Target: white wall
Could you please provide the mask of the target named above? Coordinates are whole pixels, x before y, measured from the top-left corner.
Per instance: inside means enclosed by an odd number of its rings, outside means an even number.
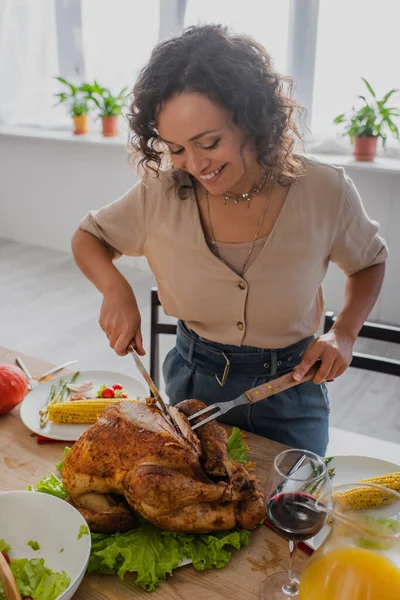
[[[124,144],[114,140],[105,141],[75,140],[46,139],[5,135],[0,133],[0,237],[40,246],[70,251],[70,240],[79,220],[88,210],[99,207],[115,199],[133,185],[136,175],[129,165]],[[360,191],[369,215],[380,222],[382,235],[388,240],[390,252],[384,289],[370,318],[380,321],[400,325],[400,282],[398,262],[400,255],[400,171],[371,170],[349,165],[345,168]],[[344,276],[336,267],[332,266],[329,270],[325,283],[326,308],[337,311],[342,304]],[[144,267],[144,261],[136,260],[135,265]]]

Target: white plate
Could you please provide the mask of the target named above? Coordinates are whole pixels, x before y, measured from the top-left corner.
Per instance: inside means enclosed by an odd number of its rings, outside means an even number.
[[[65,571],[70,579],[69,587],[59,596],[57,600],[69,600],[73,596],[80,584],[85,573],[91,551],[91,536],[84,534],[78,540],[78,534],[81,526],[87,526],[86,522],[80,513],[68,503],[49,494],[23,491],[0,492],[0,528],[1,536],[11,547],[10,558],[43,558],[47,567],[56,572]],[[26,544],[30,541],[39,542],[40,549],[36,551]]]
[[[360,456],[346,455],[335,456],[329,464],[328,468],[335,467],[335,475],[332,480],[332,487],[346,484],[357,483],[361,480],[384,475],[392,472],[396,472],[400,470],[400,466],[390,462],[374,458]],[[329,527],[325,526],[318,534],[305,543],[315,550],[320,546],[326,537],[329,531]]]
[[[49,421],[45,427],[41,428],[39,410],[46,404],[52,384],[59,385],[60,379],[66,379],[71,377],[72,375],[58,377],[50,380],[42,384],[36,388],[26,396],[21,405],[20,415],[22,420],[26,427],[35,433],[51,439],[65,441],[76,441],[90,425],[86,424],[55,424]],[[116,383],[120,383],[124,388],[129,398],[135,398],[139,397],[144,398],[149,394],[143,384],[134,378],[119,373],[106,371],[82,371],[75,382],[80,383],[89,380],[93,380],[94,384],[94,390],[97,391],[101,385],[111,386]]]

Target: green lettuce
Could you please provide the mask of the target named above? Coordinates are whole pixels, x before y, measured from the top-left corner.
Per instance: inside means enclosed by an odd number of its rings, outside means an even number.
[[[359,547],[364,549],[379,550],[388,549],[392,547],[394,540],[389,539],[399,533],[400,533],[400,521],[393,519],[389,519],[381,517],[377,518],[367,515],[364,519],[364,524],[369,532],[371,533],[371,537],[363,536],[360,537],[355,540],[355,544]],[[380,540],[379,537],[387,537],[387,540]],[[378,539],[374,539],[374,535],[378,537]]]
[[[88,567],[89,573],[117,574],[122,579],[127,572],[137,572],[136,584],[148,593],[154,590],[182,561],[184,557],[192,560],[194,568],[198,570],[208,569],[213,567],[220,568],[224,566],[230,561],[232,553],[224,547],[229,546],[239,549],[248,544],[250,531],[242,531],[220,532],[213,534],[185,534],[164,532],[150,524],[146,523],[127,533],[110,535],[100,534],[92,534],[92,550]]]
[[[61,480],[55,475],[52,473],[45,477],[36,484],[36,487],[30,486],[29,485],[27,489],[30,491],[40,492],[55,496],[64,500],[69,496],[65,489],[63,485]]]
[[[38,551],[40,548],[40,544],[38,542],[31,540],[28,543],[27,541],[27,545],[31,547],[34,551]]]
[[[56,600],[63,591],[69,586],[70,579],[64,570],[57,574],[45,566],[44,559],[24,559],[12,559],[10,562],[10,568],[14,576],[19,591],[22,597],[31,597],[35,600]],[[0,582],[0,600],[5,600],[5,594]]]
[[[63,456],[62,460],[58,463],[55,466],[57,470],[57,471],[61,473],[64,462],[67,455],[71,450],[71,447],[66,446],[64,449]]]
[[[78,540],[82,538],[84,534],[85,535],[89,535],[89,530],[87,526],[85,525],[81,525],[79,530],[77,538]]]
[[[198,570],[203,570],[213,568],[223,568],[231,559],[232,553],[224,547],[229,546],[239,549],[248,545],[249,538],[251,532],[246,530],[237,530],[235,531],[227,531],[215,532],[212,534],[177,534],[177,538],[183,550],[184,556],[192,560],[194,568]]]
[[[229,457],[241,464],[247,464],[247,453],[248,449],[246,445],[243,441],[243,435],[241,430],[237,427],[233,427],[232,432],[228,440],[227,447]]]
[[[124,534],[105,535],[101,534],[92,534],[92,549],[88,567],[88,573],[94,572],[108,574],[117,574],[122,579],[127,572],[137,572],[136,584],[146,591],[153,591],[168,574],[172,574],[172,570],[179,565],[183,557],[179,543],[174,536],[164,536],[162,531],[148,523],[136,529]]]
[[[4,539],[0,539],[0,552],[4,552],[8,553],[10,551],[11,547],[10,545],[6,543]]]

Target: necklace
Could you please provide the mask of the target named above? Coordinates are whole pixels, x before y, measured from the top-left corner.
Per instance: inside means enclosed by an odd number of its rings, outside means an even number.
[[[235,195],[228,193],[223,194],[224,204],[226,205],[228,201],[232,201],[236,204],[244,201],[248,203],[247,206],[250,207],[250,202],[256,194],[257,195],[265,185],[269,172],[270,171],[266,171],[259,185],[252,190],[251,192],[238,195]]]
[[[270,182],[266,199],[264,205],[260,220],[257,226],[255,234],[242,268],[238,274],[242,277],[252,254],[256,243],[258,239],[268,205],[272,188],[273,176],[271,176]],[[216,241],[212,225],[211,217],[209,195],[206,191],[208,217],[210,229],[211,237],[211,242],[214,248],[219,259],[222,263],[226,265],[225,261],[221,254]]]

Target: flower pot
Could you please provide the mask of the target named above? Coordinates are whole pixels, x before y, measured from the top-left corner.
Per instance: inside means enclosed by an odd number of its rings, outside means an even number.
[[[75,127],[74,132],[75,135],[79,135],[86,134],[87,132],[87,115],[81,115],[77,116],[73,116],[74,123]]]
[[[102,126],[103,136],[107,137],[111,137],[118,136],[119,132],[118,127],[118,117],[116,116],[105,116],[107,117],[102,117]]]
[[[373,137],[354,137],[354,148],[353,155],[356,161],[373,161],[376,155],[377,140],[377,136]]]

